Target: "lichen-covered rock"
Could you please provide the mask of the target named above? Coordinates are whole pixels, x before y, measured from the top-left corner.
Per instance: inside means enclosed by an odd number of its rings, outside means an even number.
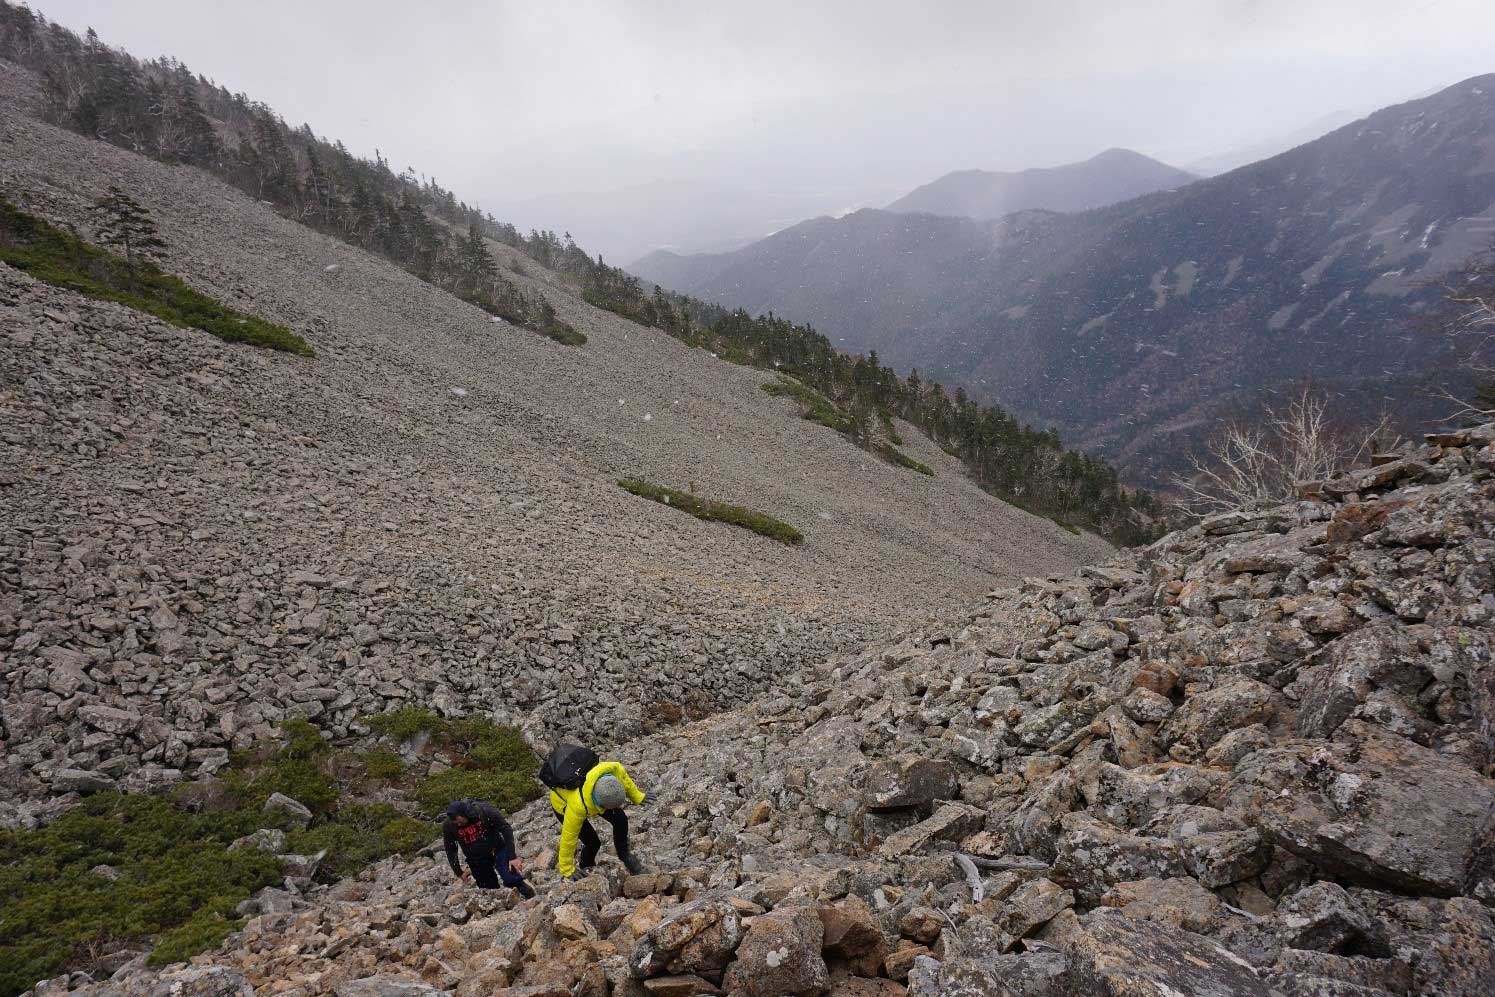
[[[1115,997],[1176,997],[1182,993],[1197,997],[1272,997],[1272,991],[1251,965],[1204,936],[1155,922],[1129,919],[1121,912],[1100,909],[1082,918],[1078,929],[1067,941],[1064,949],[1070,960],[1070,983],[1074,993],[1106,994]]]
[[[800,907],[777,910],[753,919],[724,978],[724,988],[730,993],[753,997],[785,997],[789,995],[823,994],[829,987],[829,973],[822,955],[824,929],[820,916],[814,908]]]
[[[1333,874],[1416,893],[1448,896],[1474,889],[1490,875],[1495,831],[1495,782],[1420,745],[1359,721],[1344,722],[1331,742],[1298,742],[1257,752],[1239,765],[1229,794],[1243,817],[1259,827],[1266,839]]]

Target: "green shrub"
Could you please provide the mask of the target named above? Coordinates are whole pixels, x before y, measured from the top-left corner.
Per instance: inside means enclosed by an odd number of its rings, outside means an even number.
[[[335,750],[307,720],[282,723],[280,740],[238,754],[209,790],[183,791],[178,796],[211,805],[192,813],[163,797],[92,795],[44,828],[0,834],[0,997],[18,994],[112,941],[135,943],[155,938],[152,963],[178,961],[215,946],[236,926],[235,907],[259,888],[282,880],[280,862],[258,849],[226,850],[234,840],[275,822],[261,807],[271,792],[281,791],[313,809],[314,821],[304,829],[286,826],[289,851],[306,855],[326,849],[319,878],[346,876],[387,855],[411,855],[437,836],[434,824],[409,816],[391,803],[353,802],[347,791],[373,780],[398,789],[406,773],[397,753],[377,746],[365,752]],[[537,761],[516,730],[474,716],[446,720],[430,712],[411,708],[369,718],[370,727],[395,735],[427,731],[456,767],[416,782],[410,794],[426,813],[437,814],[455,797],[478,797],[511,811],[538,796]],[[114,881],[89,871],[100,864],[113,867],[119,875]]]
[[[423,814],[434,817],[443,811],[451,801],[462,798],[488,800],[505,812],[511,812],[539,797],[541,791],[532,767],[529,771],[497,771],[479,768],[451,768],[422,779],[416,784],[413,795]]]
[[[823,395],[799,381],[786,375],[780,375],[779,380],[761,385],[762,390],[772,396],[792,398],[800,405],[802,418],[843,433],[851,433],[856,427],[856,421]]]
[[[415,707],[403,707],[399,709],[366,717],[364,721],[374,733],[402,742],[407,741],[422,733],[436,736],[445,734],[448,721],[433,712]]]
[[[156,966],[185,961],[200,953],[216,949],[228,934],[242,926],[243,920],[230,920],[217,912],[205,908],[196,912],[184,923],[161,934],[147,959],[148,964]]]
[[[671,506],[699,519],[729,523],[793,546],[801,544],[804,538],[802,533],[788,524],[755,510],[697,497],[689,493],[659,486],[637,479],[621,479],[618,484],[632,494]]]
[[[320,868],[321,875],[336,877],[351,875],[372,862],[393,854],[410,856],[433,840],[437,832],[431,823],[409,817],[387,802],[370,804],[351,804],[340,807],[336,822],[324,823],[293,831],[288,836],[288,847],[295,854],[310,854],[327,850]]]
[[[258,827],[257,813],[245,810],[207,815],[187,814],[159,797],[101,794],[88,798],[48,826],[36,830],[0,832],[0,922],[0,994],[16,994],[64,968],[76,956],[110,940],[145,938],[175,929],[166,951],[176,959],[217,943],[229,927],[219,931],[217,921],[231,918],[237,905],[257,889],[281,880],[279,861],[259,850],[226,851],[228,843]],[[118,875],[114,880],[90,871],[98,865],[111,865]]]
[[[894,446],[884,444],[875,447],[875,452],[881,457],[895,465],[911,469],[928,476],[934,476],[935,472],[930,467],[910,457]]]
[[[898,433],[890,413],[885,409],[879,409],[879,417],[884,429],[884,433],[889,443],[896,447],[904,445],[904,441]]]
[[[398,779],[404,774],[405,764],[397,753],[387,748],[379,747],[362,753],[358,757],[365,775],[370,778],[382,781],[393,781]]]
[[[44,282],[102,300],[114,301],[181,327],[198,329],[229,342],[237,342],[313,357],[313,349],[299,336],[284,327],[223,305],[149,262],[140,260],[129,266],[123,258],[85,242],[0,200],[0,260],[17,268]]]

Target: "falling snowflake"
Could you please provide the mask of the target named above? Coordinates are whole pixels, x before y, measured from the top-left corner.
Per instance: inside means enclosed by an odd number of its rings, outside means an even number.
[[[465,397],[468,393],[466,389],[461,387],[454,387],[449,388],[452,394],[459,397]]]
[[[325,273],[330,273],[335,272],[339,270],[339,264],[329,264],[323,268]]]
[[[643,421],[648,422],[652,422],[652,414],[646,413],[643,417]]]

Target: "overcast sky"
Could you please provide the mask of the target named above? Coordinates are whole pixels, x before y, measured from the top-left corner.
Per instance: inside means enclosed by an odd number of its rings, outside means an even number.
[[[40,12],[78,31],[93,25],[105,41],[143,57],[171,53],[198,71],[363,154],[379,147],[398,169],[409,165],[498,213],[531,198],[569,191],[598,191],[658,180],[737,188],[813,190],[831,198],[879,203],[951,169],[1048,166],[1123,145],[1185,167],[1197,158],[1287,133],[1332,111],[1370,111],[1495,68],[1495,3],[1490,0],[1023,0],[1012,2],[617,0],[388,2],[381,0],[38,0]]]

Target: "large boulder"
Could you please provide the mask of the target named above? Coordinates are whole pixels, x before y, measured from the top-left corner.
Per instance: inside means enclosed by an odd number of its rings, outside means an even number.
[[[814,907],[781,908],[753,920],[724,979],[724,988],[728,993],[748,997],[778,997],[824,993],[829,988],[829,974],[822,952],[824,930],[822,920]]]
[[[725,896],[717,895],[703,898],[673,909],[657,924],[647,930],[635,944],[629,962],[629,970],[635,978],[642,979],[667,973],[679,975],[718,970],[724,967],[742,938],[742,922],[737,907]]]
[[[820,907],[818,912],[823,925],[823,953],[830,962],[843,964],[853,973],[860,976],[875,976],[887,954],[887,944],[876,915],[866,901],[854,895],[829,906]]]
[[[1332,874],[1405,892],[1446,896],[1473,892],[1489,879],[1495,854],[1495,782],[1418,744],[1360,721],[1345,721],[1333,742],[1295,742],[1254,753],[1239,764],[1228,792],[1228,802],[1245,819],[1256,824],[1269,841]]]
[[[1115,910],[1099,909],[1084,916],[1062,944],[1070,959],[1070,993],[1136,997],[1273,997],[1273,993],[1250,964],[1204,936],[1150,920],[1134,920]]]
[[[931,807],[936,801],[951,800],[958,793],[959,783],[954,766],[948,761],[917,756],[905,756],[899,758],[882,760],[874,764],[867,774],[863,794],[865,805],[872,810],[884,810],[914,807]]]

